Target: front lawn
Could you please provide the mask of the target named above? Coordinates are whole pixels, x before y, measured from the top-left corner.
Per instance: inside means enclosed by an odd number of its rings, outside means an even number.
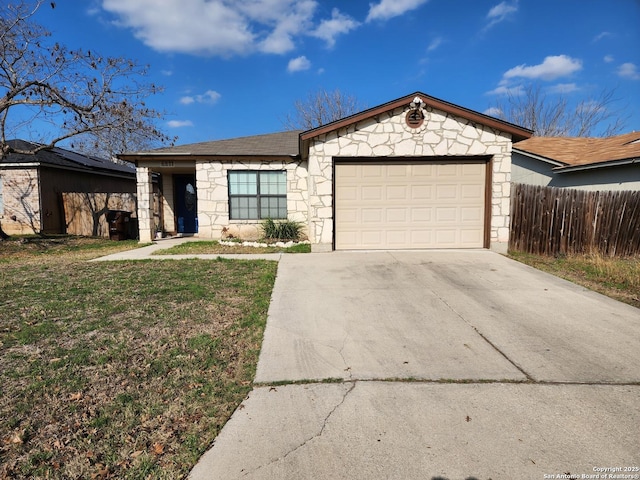
[[[182,478],[187,474],[233,412],[251,389],[277,266],[276,262],[215,260],[104,262],[90,263],[86,260],[127,248],[134,248],[134,244],[95,239],[28,243],[0,242],[0,457],[0,478]]]
[[[306,243],[301,243],[288,247],[282,247],[272,246],[262,247],[246,246],[239,243],[231,245],[221,244],[216,241],[189,241],[167,249],[158,250],[154,255],[175,255],[179,254],[183,255],[208,254],[254,254],[277,253],[309,253],[312,247]]]
[[[615,299],[640,308],[640,257],[622,258],[612,258],[599,255],[577,255],[553,257],[514,252],[510,252],[510,257],[521,262],[586,287]]]

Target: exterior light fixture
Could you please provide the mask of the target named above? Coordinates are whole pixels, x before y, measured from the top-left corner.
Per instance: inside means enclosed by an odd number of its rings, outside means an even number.
[[[407,113],[405,120],[408,126],[415,129],[419,128],[423,124],[424,120],[424,115],[423,111],[424,105],[424,101],[419,97],[415,97],[413,101],[409,105],[410,109]]]

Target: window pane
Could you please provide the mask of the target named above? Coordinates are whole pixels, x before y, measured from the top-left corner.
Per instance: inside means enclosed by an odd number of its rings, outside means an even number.
[[[229,172],[229,177],[230,195],[253,195],[257,194],[257,175],[253,172]]]
[[[286,197],[261,197],[261,218],[263,219],[267,218],[278,219],[286,219],[287,217]]]
[[[257,198],[245,197],[230,197],[230,217],[233,219],[258,219]]]
[[[286,171],[278,171],[276,172],[260,172],[260,193],[263,195],[286,195]]]

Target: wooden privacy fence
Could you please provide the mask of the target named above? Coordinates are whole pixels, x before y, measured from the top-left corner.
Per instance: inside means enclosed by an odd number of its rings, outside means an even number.
[[[136,212],[136,195],[132,193],[94,193],[66,192],[62,194],[65,217],[66,233],[87,236],[109,236],[109,226],[105,215],[110,210],[118,210],[132,212]]]
[[[511,250],[547,255],[582,253],[598,253],[610,256],[626,256],[640,254],[640,191],[588,191],[517,184],[513,184],[511,196],[511,229],[509,246]]]

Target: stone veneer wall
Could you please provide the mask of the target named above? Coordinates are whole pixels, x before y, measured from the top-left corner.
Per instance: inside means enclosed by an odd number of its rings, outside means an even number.
[[[155,228],[154,221],[154,207],[153,188],[151,170],[149,167],[138,166],[136,169],[137,187],[137,193],[138,205],[137,212],[139,231],[139,239],[140,243],[150,243],[154,237],[154,232]]]
[[[228,182],[227,171],[232,170],[287,170],[287,208],[289,220],[300,221],[305,227],[308,223],[307,161],[273,160],[254,160],[238,159],[225,162],[196,161],[196,187],[198,194],[198,209],[199,237],[217,239],[230,236],[248,240],[256,239],[261,235],[260,228],[261,220],[229,220]]]
[[[0,221],[4,232],[8,234],[28,234],[39,233],[42,227],[41,222],[39,172],[37,168],[9,168],[0,170],[0,179],[2,186],[3,207],[0,213]]]
[[[399,157],[492,156],[493,162],[491,202],[491,215],[490,236],[492,249],[506,252],[509,236],[511,149],[512,144],[510,135],[430,107],[423,108],[424,122],[419,128],[410,128],[405,121],[408,105],[380,115],[311,139],[309,150],[309,200],[310,240],[315,251],[331,250],[333,238],[333,183],[332,174],[334,157]]]

